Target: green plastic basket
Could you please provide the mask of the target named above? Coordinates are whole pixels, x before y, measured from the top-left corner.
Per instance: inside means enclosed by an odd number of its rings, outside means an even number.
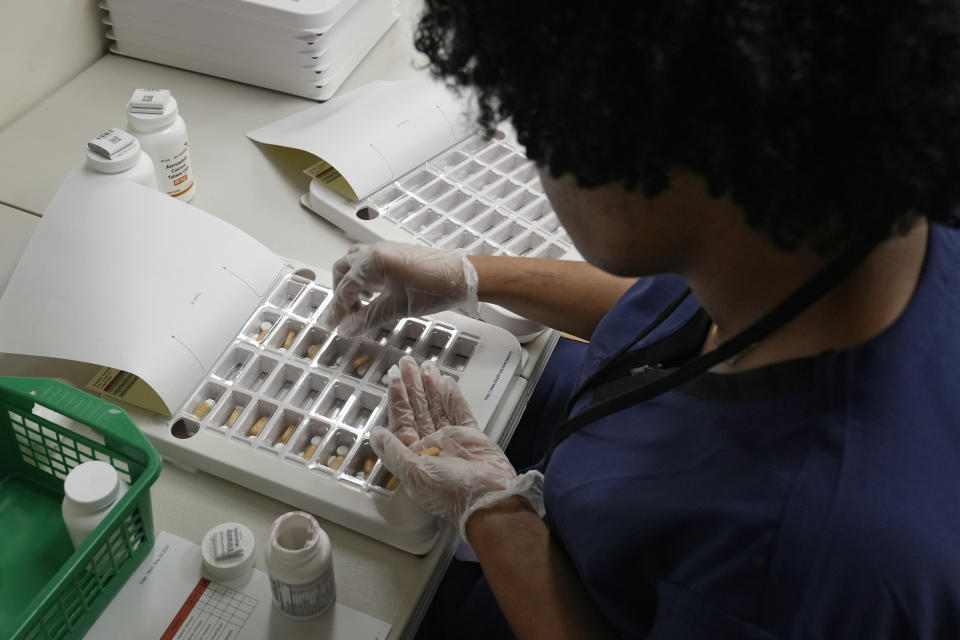
[[[53,379],[0,377],[0,525],[5,541],[0,546],[0,640],[60,640],[81,638],[152,548],[155,539],[149,489],[160,473],[161,458],[128,416],[118,407]],[[102,460],[113,465],[131,486],[80,548],[74,551],[60,512],[65,477],[72,468],[87,460]]]

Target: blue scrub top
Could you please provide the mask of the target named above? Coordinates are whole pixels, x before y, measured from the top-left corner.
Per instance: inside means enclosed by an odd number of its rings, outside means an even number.
[[[583,427],[556,448],[545,476],[546,523],[568,554],[602,613],[624,637],[737,639],[764,638],[960,638],[960,232],[932,224],[924,272],[908,307],[891,327],[858,348],[727,375],[707,373],[677,389]],[[710,321],[692,296],[629,354],[627,365],[615,369],[577,402],[574,414],[623,387],[625,375],[656,376],[697,353]],[[686,285],[676,276],[661,276],[639,280],[598,326],[584,359],[581,381],[647,325]]]

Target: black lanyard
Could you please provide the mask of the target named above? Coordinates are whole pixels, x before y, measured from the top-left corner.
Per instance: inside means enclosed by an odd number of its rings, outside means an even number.
[[[862,241],[852,245],[833,261],[755,322],[712,351],[694,358],[663,376],[652,380],[637,379],[624,391],[608,399],[593,405],[575,416],[570,417],[574,404],[602,373],[606,371],[636,344],[662,324],[690,294],[689,288],[661,311],[653,321],[642,329],[636,337],[620,349],[581,384],[568,400],[565,410],[565,419],[553,433],[543,464],[544,472],[556,447],[559,443],[582,427],[621,410],[644,402],[685,383],[720,363],[730,359],[783,326],[849,276],[863,261],[877,243]]]

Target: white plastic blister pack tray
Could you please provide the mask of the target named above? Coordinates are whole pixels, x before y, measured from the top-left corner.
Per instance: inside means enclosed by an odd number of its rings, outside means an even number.
[[[199,468],[311,512],[412,553],[424,553],[431,548],[439,531],[436,521],[390,483],[391,475],[373,453],[368,437],[371,426],[388,424],[385,373],[406,353],[421,361],[434,360],[442,373],[457,380],[480,424],[497,441],[504,426],[493,419],[521,361],[517,339],[503,329],[453,313],[404,320],[366,335],[349,340],[323,328],[318,321],[330,299],[330,287],[316,281],[313,270],[291,268],[277,283],[165,429],[145,431],[162,454],[184,465]]]

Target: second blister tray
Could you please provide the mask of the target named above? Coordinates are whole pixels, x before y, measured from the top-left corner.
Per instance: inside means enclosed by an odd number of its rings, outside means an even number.
[[[402,490],[391,485],[391,475],[377,458],[369,443],[369,429],[388,424],[385,374],[406,353],[419,361],[434,360],[442,374],[457,380],[480,424],[495,441],[505,425],[493,419],[512,384],[521,359],[518,341],[503,329],[453,313],[404,320],[350,340],[324,328],[318,321],[330,299],[329,282],[318,281],[314,270],[290,268],[272,288],[229,346],[167,425],[144,430],[162,455],[183,465],[207,471],[413,553],[424,553],[432,547],[439,529],[434,518],[415,505]]]

